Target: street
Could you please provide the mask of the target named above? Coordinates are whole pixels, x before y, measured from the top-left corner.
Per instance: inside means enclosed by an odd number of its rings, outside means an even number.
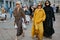
[[[7,22],[0,22],[0,40],[15,40],[15,36],[16,38],[15,34],[16,36],[16,29],[14,27],[14,21],[13,17],[10,21],[9,16],[8,14],[8,17],[6,21]],[[52,38],[53,39],[43,38],[43,40],[60,40],[60,14],[58,13],[59,14],[55,14],[56,20],[54,23],[54,28],[55,32]],[[33,40],[31,37],[31,31],[32,23],[30,22],[28,26],[27,24],[27,30],[25,30],[25,37],[24,37],[21,39],[19,40]],[[35,39],[34,38],[34,40],[35,40]]]

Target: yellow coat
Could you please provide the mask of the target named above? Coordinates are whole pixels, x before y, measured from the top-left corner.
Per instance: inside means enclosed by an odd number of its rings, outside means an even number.
[[[33,22],[36,23],[36,24],[44,21],[46,17],[44,10],[42,8],[40,9],[36,9],[34,13]]]
[[[46,16],[44,11],[41,7],[41,9],[36,9],[34,13],[33,19],[32,32],[32,38],[35,34],[36,29],[37,31],[40,35],[39,36],[41,40],[43,36],[43,21],[45,20]],[[39,30],[39,31],[38,32],[38,30]]]

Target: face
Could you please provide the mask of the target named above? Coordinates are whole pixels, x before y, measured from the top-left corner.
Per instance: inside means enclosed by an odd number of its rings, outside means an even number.
[[[16,4],[16,7],[19,8],[20,6],[20,4]]]
[[[39,10],[41,7],[42,9],[42,5],[38,5]]]
[[[49,6],[49,2],[47,0],[46,5]]]

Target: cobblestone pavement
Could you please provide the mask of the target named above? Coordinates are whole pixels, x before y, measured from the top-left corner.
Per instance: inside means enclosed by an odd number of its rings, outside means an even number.
[[[16,33],[16,29],[15,29],[13,24],[14,22],[13,18],[11,19],[9,19],[9,15],[6,21],[7,22],[0,22],[0,40],[15,40],[15,36],[16,37],[15,35]],[[52,38],[53,39],[43,38],[43,40],[60,40],[60,14],[56,14],[56,22],[54,22],[54,25],[55,33]],[[22,40],[32,40],[31,35],[31,23],[32,25],[31,21],[29,25],[27,25],[27,30],[25,30],[25,37],[22,38]],[[21,40],[21,39],[20,38],[20,40]]]

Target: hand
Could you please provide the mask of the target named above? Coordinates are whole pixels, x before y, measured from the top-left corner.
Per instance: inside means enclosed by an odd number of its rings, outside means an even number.
[[[51,19],[54,21],[55,21],[55,18]]]
[[[24,23],[27,23],[27,21],[24,21]]]

